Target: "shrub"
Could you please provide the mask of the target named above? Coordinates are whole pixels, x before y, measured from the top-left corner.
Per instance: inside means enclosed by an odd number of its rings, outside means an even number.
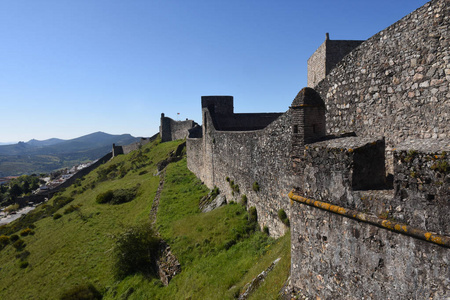
[[[219,188],[215,186],[213,190],[212,189],[210,199],[213,200],[220,194],[220,192]]]
[[[58,213],[57,213],[53,215],[53,219],[56,220],[62,217],[62,215]]]
[[[114,249],[114,273],[117,278],[120,279],[132,274],[139,273],[149,276],[156,275],[156,260],[158,256],[160,239],[156,236],[149,223],[139,226],[130,228],[118,237]]]
[[[2,249],[7,245],[10,243],[10,237],[9,237],[5,235],[1,235],[0,238],[0,249]]]
[[[249,208],[248,213],[248,219],[249,223],[254,224],[258,223],[257,222],[257,211],[255,207],[253,206]]]
[[[27,261],[20,261],[19,263],[19,267],[22,268],[27,268],[29,264]]]
[[[290,225],[289,219],[288,219],[287,215],[283,209],[279,209],[281,210],[278,210],[278,216],[279,218],[283,223],[284,224],[289,227]]]
[[[68,214],[74,211],[79,210],[79,207],[80,209],[81,205],[70,205],[69,207],[64,210],[64,214]]]
[[[106,192],[99,194],[96,198],[96,202],[102,204],[102,203],[119,204],[129,202],[133,200],[136,196],[140,185],[139,184],[134,187],[135,188],[125,189],[109,190]]]
[[[130,189],[119,189],[114,191],[113,193],[113,197],[110,202],[112,204],[119,204],[128,202],[132,201],[135,197],[137,193],[137,188],[132,188]]]
[[[100,204],[107,203],[111,201],[114,195],[114,192],[111,190],[109,190],[103,193],[98,194],[96,198],[96,202]]]
[[[254,181],[256,182],[254,182],[252,187],[253,191],[258,192],[260,189],[258,182]]]
[[[61,196],[57,196],[53,201],[53,206],[52,210],[55,211],[63,207],[67,204],[73,201],[75,199],[71,197]]]
[[[91,284],[81,284],[83,285],[78,285],[71,288],[62,294],[60,298],[62,300],[76,300],[80,299],[87,300],[97,300],[102,299],[102,296],[100,292]]]
[[[26,245],[24,241],[20,239],[19,239],[13,243],[13,247],[18,251],[20,251],[24,249]]]
[[[446,173],[450,170],[450,167],[447,161],[441,160],[443,161],[438,161],[434,163],[431,167],[432,170],[435,170],[445,174]]]
[[[268,235],[269,235],[269,228],[266,226],[263,227],[263,232]]]
[[[241,200],[240,204],[244,206],[246,206],[248,201],[247,197],[245,194],[241,196]]]
[[[20,233],[20,236],[28,236],[29,234],[33,235],[34,233],[35,232],[31,229],[29,228],[25,228],[27,229],[23,229]]]
[[[229,184],[232,190],[232,195],[234,195],[234,193],[240,193],[239,185],[235,184],[234,180],[230,180],[229,183]]]
[[[9,213],[14,212],[12,211],[17,211],[19,208],[19,204],[15,203],[17,204],[14,204],[7,206],[4,210]]]
[[[15,242],[15,241],[19,240],[19,236],[16,234],[14,234],[10,236],[10,240],[11,242]]]

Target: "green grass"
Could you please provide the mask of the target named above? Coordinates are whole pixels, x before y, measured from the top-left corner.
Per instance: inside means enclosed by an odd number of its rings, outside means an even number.
[[[258,291],[266,299],[275,298],[287,278],[289,269],[289,235],[275,240],[260,232],[255,232],[244,207],[236,204],[227,205],[208,213],[200,213],[198,206],[199,199],[209,193],[207,189],[187,168],[185,159],[168,165],[157,218],[157,228],[163,238],[168,242],[181,264],[182,272],[173,278],[168,287],[163,287],[161,281],[155,278],[151,279],[139,274],[129,276],[119,281],[113,277],[113,251],[116,239],[126,228],[148,222],[150,210],[159,182],[159,176],[155,176],[157,163],[165,158],[179,145],[180,141],[161,144],[157,140],[130,154],[118,156],[100,168],[100,173],[114,164],[122,171],[110,174],[109,180],[99,180],[97,170],[88,174],[79,186],[67,188],[60,196],[73,197],[73,201],[53,212],[62,215],[56,220],[46,211],[55,204],[50,200],[47,205],[36,209],[36,214],[42,219],[33,222],[35,234],[20,237],[26,244],[25,249],[19,252],[9,244],[0,253],[0,299],[58,299],[62,294],[78,285],[92,284],[104,295],[104,299],[181,299],[232,299],[242,290],[243,286],[264,270],[278,257],[283,258]],[[117,205],[95,203],[97,195],[111,190],[132,188],[140,184],[135,200]],[[63,214],[71,206],[78,207],[69,213]]]

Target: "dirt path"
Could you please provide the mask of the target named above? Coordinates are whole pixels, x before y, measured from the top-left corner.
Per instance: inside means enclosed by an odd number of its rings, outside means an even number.
[[[175,256],[171,251],[170,247],[162,238],[159,247],[159,256],[157,262],[156,262],[158,270],[159,276],[163,284],[167,286],[172,278],[177,274],[181,272],[181,266],[179,262]],[[153,201],[151,211],[149,216],[151,224],[157,236],[160,237],[160,234],[157,229],[156,226],[157,215],[159,206],[161,193],[164,187],[165,173],[166,172],[165,168],[160,172],[160,180],[158,188]]]

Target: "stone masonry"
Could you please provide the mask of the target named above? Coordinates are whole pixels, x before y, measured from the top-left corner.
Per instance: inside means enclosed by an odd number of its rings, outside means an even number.
[[[364,42],[358,41],[341,51],[329,47],[330,53],[337,53],[334,62],[326,50],[330,42],[329,37],[307,63],[314,88],[301,89],[285,113],[238,114],[233,112],[233,96],[202,96],[202,126],[192,126],[187,139],[188,167],[210,188],[217,186],[229,201],[239,201],[244,193],[248,199],[248,206],[256,206],[260,227],[267,226],[272,236],[279,236],[288,230],[276,214],[281,208],[289,214],[291,227],[291,288],[308,296],[323,299],[450,299],[450,201],[450,138],[449,134],[450,98],[450,0],[433,0]]]

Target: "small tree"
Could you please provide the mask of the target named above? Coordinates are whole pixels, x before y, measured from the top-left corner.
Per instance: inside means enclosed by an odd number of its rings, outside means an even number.
[[[114,272],[116,277],[120,279],[132,274],[141,273],[148,276],[153,276],[156,272],[156,261],[158,254],[160,239],[155,234],[149,224],[145,224],[140,226],[130,228],[118,237],[114,250],[115,258]]]

